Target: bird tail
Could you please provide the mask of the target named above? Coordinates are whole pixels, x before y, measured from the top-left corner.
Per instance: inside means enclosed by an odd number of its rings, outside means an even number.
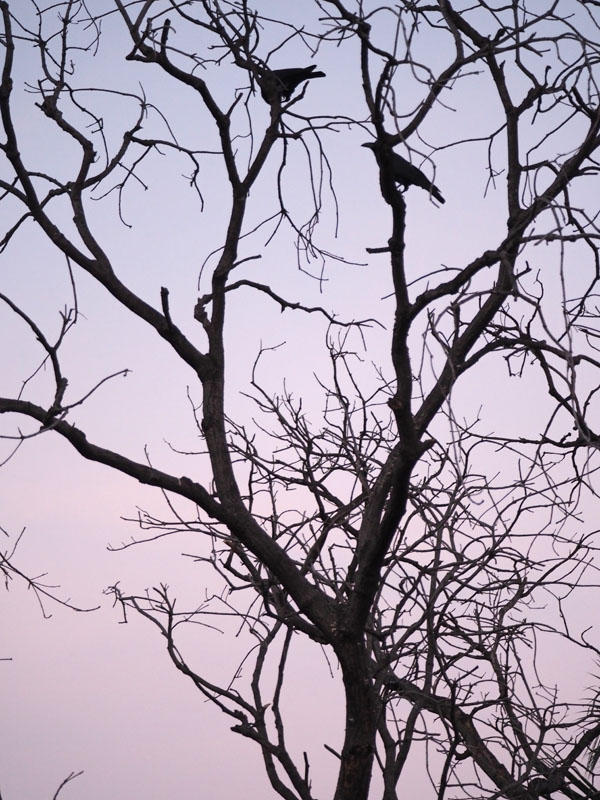
[[[431,184],[430,187],[430,192],[433,197],[439,202],[444,205],[445,201],[445,200],[440,191],[435,185]]]

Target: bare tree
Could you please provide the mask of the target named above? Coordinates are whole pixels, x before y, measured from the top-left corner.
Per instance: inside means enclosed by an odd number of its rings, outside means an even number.
[[[164,340],[174,361],[186,364],[202,392],[201,404],[193,403],[203,468],[183,477],[91,439],[71,414],[109,377],[74,395],[60,355],[79,318],[76,295],[53,339],[26,305],[0,294],[6,311],[17,316],[41,348],[40,366],[12,397],[0,397],[0,410],[13,426],[4,434],[15,447],[41,434],[63,437],[79,454],[161,490],[169,509],[166,518],[141,511],[138,542],[186,530],[199,535],[192,556],[215,571],[224,588],[191,611],[181,611],[166,585],[135,593],[116,585],[111,590],[126,615],[136,611],[159,628],[174,666],[233,721],[233,730],[258,744],[272,788],[286,800],[315,798],[306,752],[299,759],[288,745],[282,695],[294,634],[316,643],[342,679],[346,724],[328,748],[338,771],[334,800],[404,797],[413,792],[402,782],[409,759],[419,759],[437,797],[598,798],[599,691],[592,677],[599,654],[596,630],[582,630],[573,614],[578,591],[597,602],[597,532],[584,521],[596,501],[598,371],[598,200],[600,4],[592,0],[435,0],[386,3],[316,0],[295,10],[233,0],[113,0],[102,12],[83,0],[61,0],[45,8],[0,0],[4,29],[0,109],[3,127],[3,254],[33,226],[64,256],[73,288],[85,272],[121,307]],[[224,235],[203,263],[193,329],[172,310],[167,286],[151,301],[132,289],[111,258],[92,200],[116,196],[123,221],[131,184],[148,180],[144,165],[157,154],[190,164],[188,179],[202,205],[213,189],[203,174],[210,159],[221,158],[230,196]],[[333,150],[341,139],[373,145],[373,182],[350,199],[380,187],[388,241],[364,241],[374,271],[388,265],[394,311],[388,341],[391,369],[377,347],[379,308],[358,322],[321,307],[250,277],[260,235],[264,252],[282,235],[295,246],[299,268],[321,280],[340,255],[320,243],[319,222],[338,214]],[[244,391],[255,407],[246,420],[235,416],[224,389],[230,366],[225,327],[238,294],[264,298],[299,315],[298,336],[315,316],[325,322],[330,379],[319,378],[325,412],[313,420],[289,383],[276,390],[262,377],[270,346],[261,348]],[[203,124],[190,144],[183,141],[150,97],[107,85],[90,88],[77,84],[74,62],[101,49],[107,29],[126,31],[130,45],[121,69],[156,69],[203,108]],[[233,616],[251,642],[242,670],[219,685],[198,671],[178,636],[189,624]],[[62,134],[70,153],[65,165],[42,167],[21,148],[14,73],[20,49],[38,52],[39,80],[29,87],[39,112]],[[406,204],[425,202],[431,238],[443,236],[443,214],[461,207],[463,183],[475,169],[488,178],[478,212],[449,233],[465,245],[450,263],[421,265]],[[521,425],[518,414],[500,429],[477,399],[491,380],[506,397],[516,384],[535,414]],[[545,674],[544,655],[560,645],[563,662],[584,667],[591,677],[576,699]],[[325,114],[311,114],[311,96],[326,89],[338,62],[348,94],[362,93],[362,117],[332,94]],[[101,91],[139,111],[117,138],[99,107]],[[289,161],[300,153],[305,162],[304,180],[289,182]],[[51,392],[38,380],[42,364],[54,378]],[[443,210],[427,204],[423,190],[447,201]],[[183,497],[197,510],[187,518],[176,503]],[[279,205],[266,213],[264,192]],[[460,402],[463,385],[476,402]]]

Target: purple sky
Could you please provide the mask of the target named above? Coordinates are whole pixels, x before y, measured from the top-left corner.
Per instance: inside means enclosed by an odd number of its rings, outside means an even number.
[[[85,770],[63,793],[64,800],[107,798],[255,800],[274,796],[261,768],[258,747],[229,731],[230,724],[169,664],[160,635],[145,621],[133,618],[126,626],[103,590],[116,581],[136,592],[165,580],[191,603],[212,586],[210,576],[179,554],[200,550],[202,543],[183,533],[165,542],[115,552],[107,551],[138,531],[120,518],[134,516],[138,506],[164,512],[160,495],[103,467],[83,462],[67,445],[48,435],[30,440],[3,469],[0,490],[1,525],[13,535],[27,526],[16,563],[30,575],[43,573],[79,606],[102,606],[96,613],[79,614],[48,604],[52,618],[44,621],[32,595],[16,584],[1,594],[0,657],[12,659],[0,663],[0,788],[3,800],[49,799],[67,773]],[[133,373],[104,385],[72,418],[95,441],[142,460],[145,445],[155,465],[182,475],[204,469],[198,459],[175,456],[166,443],[191,451],[199,445],[185,388],[198,403],[201,395],[189,370],[174,361],[166,345],[116,308],[85,276],[77,281],[82,319],[64,347],[73,397],[83,393],[105,375],[129,367]],[[144,174],[150,189],[132,185],[125,197],[126,228],[118,222],[113,196],[93,207],[94,224],[121,277],[158,308],[160,286],[169,286],[173,318],[201,345],[203,339],[193,316],[199,269],[206,255],[221,243],[227,194],[218,155],[202,158],[206,211],[181,177],[190,167],[181,160],[154,158]],[[255,236],[243,254],[263,253],[244,273],[287,296],[332,309],[346,318],[371,317],[390,323],[389,272],[386,256],[368,256],[364,248],[383,245],[389,234],[372,154],[359,146],[366,132],[324,133],[341,208],[340,231],[336,239],[332,197],[328,198],[318,236],[324,247],[366,266],[330,262],[323,287],[297,270],[291,236],[280,234],[265,252],[266,234]],[[442,151],[436,157],[436,180],[448,202],[437,209],[421,190],[408,192],[407,259],[414,276],[441,265],[460,264],[496,243],[506,218],[501,191],[486,196],[485,145]],[[257,348],[287,342],[286,349],[268,356],[261,368],[265,384],[275,391],[284,375],[318,417],[323,403],[313,374],[328,371],[321,352],[325,329],[323,322],[279,308],[247,292],[230,303],[234,312],[227,334],[231,355],[228,389],[231,414],[247,420],[251,410],[242,396]],[[340,675],[331,676],[319,648],[298,642],[285,703],[293,721],[290,736],[295,753],[311,753],[317,797],[327,798],[335,780],[335,761],[322,744],[339,747],[342,729]],[[185,143],[215,150],[215,133],[192,92],[170,85],[157,71],[122,60],[128,46],[109,19],[106,40],[97,59],[81,58],[81,85],[105,84],[134,91],[141,79],[149,98],[167,114]],[[23,302],[49,333],[58,329],[58,312],[70,299],[64,262],[29,224],[0,259],[3,290]],[[15,105],[24,157],[37,167],[67,175],[73,163],[63,139],[55,135],[22,85],[36,74],[35,52],[17,55]],[[328,77],[311,85],[298,109],[313,114],[335,112],[363,116],[354,48],[325,49],[316,59]],[[534,424],[540,409],[523,402],[528,392],[514,380],[507,394],[498,396],[494,368],[455,391],[464,417],[484,403],[490,427]],[[442,111],[426,132],[434,145],[487,130],[489,88],[475,81],[454,99],[469,104],[462,115]],[[0,319],[3,347],[0,394],[11,394],[39,353],[23,326],[3,312]],[[211,631],[196,631],[189,644],[193,662],[216,675],[233,673],[245,643]],[[110,138],[136,113],[135,105],[113,96],[99,97]],[[276,209],[272,186],[275,160],[251,195],[250,222]],[[227,65],[211,76],[223,101],[245,82],[240,72]],[[373,331],[364,369],[373,361],[389,367],[386,332]],[[288,191],[306,175],[302,152],[298,148],[291,158]],[[422,800],[429,798],[417,764],[410,767]],[[41,375],[31,397],[43,397],[49,381]],[[266,107],[255,97],[256,120],[266,119]],[[288,56],[310,64],[310,55],[297,49]],[[156,115],[150,128],[162,130]],[[443,53],[423,53],[440,60]],[[70,224],[62,211],[56,217]]]

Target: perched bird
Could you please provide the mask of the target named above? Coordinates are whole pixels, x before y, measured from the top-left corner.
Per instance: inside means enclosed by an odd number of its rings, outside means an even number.
[[[266,70],[261,77],[259,82],[261,87],[261,95],[265,101],[270,104],[273,100],[277,99],[287,101],[295,90],[302,82],[315,78],[325,77],[325,73],[317,70],[315,73],[316,65],[312,65],[302,68],[287,68],[276,70]]]
[[[439,202],[443,204],[445,201],[440,191],[426,176],[423,172],[397,153],[392,152],[391,159],[394,180],[399,184],[403,185],[405,190],[412,185],[422,188],[427,191]],[[381,150],[381,145],[377,142],[371,142],[361,145],[372,150],[377,158]]]

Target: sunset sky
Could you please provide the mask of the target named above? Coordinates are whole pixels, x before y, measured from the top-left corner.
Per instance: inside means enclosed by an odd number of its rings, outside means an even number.
[[[208,546],[191,533],[180,533],[159,542],[119,549],[141,532],[132,521],[140,507],[158,515],[169,513],[161,494],[101,465],[86,462],[55,434],[31,437],[2,468],[0,484],[0,524],[13,540],[26,528],[13,562],[28,576],[44,575],[58,596],[93,611],[80,614],[47,601],[45,619],[32,592],[16,579],[0,596],[0,788],[3,800],[49,799],[67,774],[84,770],[60,798],[256,800],[275,796],[265,776],[257,746],[228,730],[233,723],[208,704],[168,660],[160,634],[146,621],[131,615],[127,622],[104,589],[117,583],[134,593],[166,582],[190,609],[219,587],[215,577],[189,557]],[[193,313],[198,294],[208,290],[211,259],[199,277],[204,260],[222,244],[230,196],[213,124],[194,92],[164,77],[157,67],[124,60],[131,46],[114,14],[105,19],[98,53],[78,52],[73,85],[147,94],[185,146],[199,150],[202,203],[185,178],[192,168],[180,154],[151,155],[123,191],[120,223],[116,192],[88,203],[95,232],[123,281],[158,309],[161,286],[169,288],[172,318],[199,347],[205,343]],[[390,371],[391,280],[387,255],[368,255],[366,248],[384,246],[389,236],[389,213],[380,195],[376,160],[361,144],[373,136],[368,124],[343,125],[343,118],[366,119],[356,45],[324,45],[315,57],[297,40],[271,57],[275,67],[317,64],[327,78],[312,81],[293,112],[312,116],[339,115],[338,129],[319,133],[331,167],[340,216],[337,231],[334,195],[325,183],[316,240],[323,249],[343,258],[298,265],[294,236],[284,225],[268,243],[274,225],[268,223],[244,240],[239,257],[262,256],[245,264],[238,275],[267,284],[284,297],[323,308],[343,319],[374,319],[364,349],[357,333],[349,341],[361,356],[355,370],[365,385],[376,380],[375,366]],[[80,320],[65,341],[63,358],[72,402],[108,375],[131,370],[106,382],[69,417],[95,442],[178,475],[209,481],[204,457],[177,453],[201,449],[190,400],[198,405],[202,396],[195,376],[152,331],[120,309],[87,275],[76,275]],[[506,221],[503,175],[488,187],[487,142],[469,142],[439,150],[434,156],[436,181],[447,201],[439,208],[417,187],[407,191],[407,266],[413,277],[463,264],[500,240]],[[245,395],[259,347],[270,348],[257,367],[261,382],[272,393],[286,384],[318,423],[325,403],[317,380],[330,375],[325,345],[327,322],[321,317],[288,310],[244,288],[231,298],[226,344],[229,349],[228,412],[235,421],[250,424],[256,410]],[[290,734],[294,752],[309,751],[317,797],[330,797],[336,776],[336,761],[323,744],[338,748],[343,728],[341,682],[319,648],[299,641],[284,703],[294,721]],[[59,331],[60,311],[73,304],[69,275],[63,258],[29,221],[0,256],[1,289],[29,312],[51,339]],[[33,169],[65,179],[75,170],[77,151],[35,105],[39,97],[27,88],[39,75],[39,51],[20,41],[15,55],[13,111],[24,161]],[[453,399],[462,418],[472,418],[481,407],[488,430],[510,432],[535,428],[547,401],[528,402],[532,385],[504,378],[499,359],[483,366],[455,389]],[[428,143],[413,143],[424,151],[488,134],[495,113],[489,84],[475,76],[465,79],[421,131]],[[14,397],[41,360],[39,347],[25,325],[4,307],[0,309],[1,350],[0,395]],[[249,642],[226,621],[223,633],[199,626],[185,637],[194,664],[216,677],[234,674]],[[139,112],[134,97],[87,92],[84,99],[103,117],[109,149]],[[310,209],[305,149],[292,140],[284,180],[286,206],[301,221]],[[276,151],[252,191],[247,231],[276,211],[275,178],[281,151]],[[247,76],[227,60],[202,75],[224,107],[248,84]],[[42,371],[25,389],[26,398],[45,404],[51,395],[51,373]],[[419,57],[438,71],[447,56],[425,35]],[[173,31],[187,47],[203,53],[209,43],[177,22]],[[257,93],[248,106],[258,133],[268,120],[268,108]],[[162,116],[150,107],[147,134],[170,137]],[[275,13],[283,6],[304,22],[298,4],[261,0],[261,11]],[[36,430],[35,424],[2,418],[2,434]],[[418,99],[413,83],[406,94],[397,86],[397,104],[410,111]],[[413,765],[415,797],[429,800],[431,789]],[[54,218],[67,232],[73,229],[67,209],[56,203]],[[11,1],[11,7],[33,20],[30,0]],[[537,268],[554,269],[540,246]],[[9,455],[15,442],[1,441],[0,459]],[[247,154],[248,139],[239,138],[239,161]],[[242,110],[235,119],[242,135],[247,124]],[[314,159],[318,150],[309,134],[304,138]],[[182,515],[194,515],[189,505],[175,502]],[[113,5],[107,0],[92,0],[93,9]],[[499,141],[494,157],[501,166],[503,145]],[[547,669],[560,670],[560,653]],[[6,202],[11,221],[18,208]]]

